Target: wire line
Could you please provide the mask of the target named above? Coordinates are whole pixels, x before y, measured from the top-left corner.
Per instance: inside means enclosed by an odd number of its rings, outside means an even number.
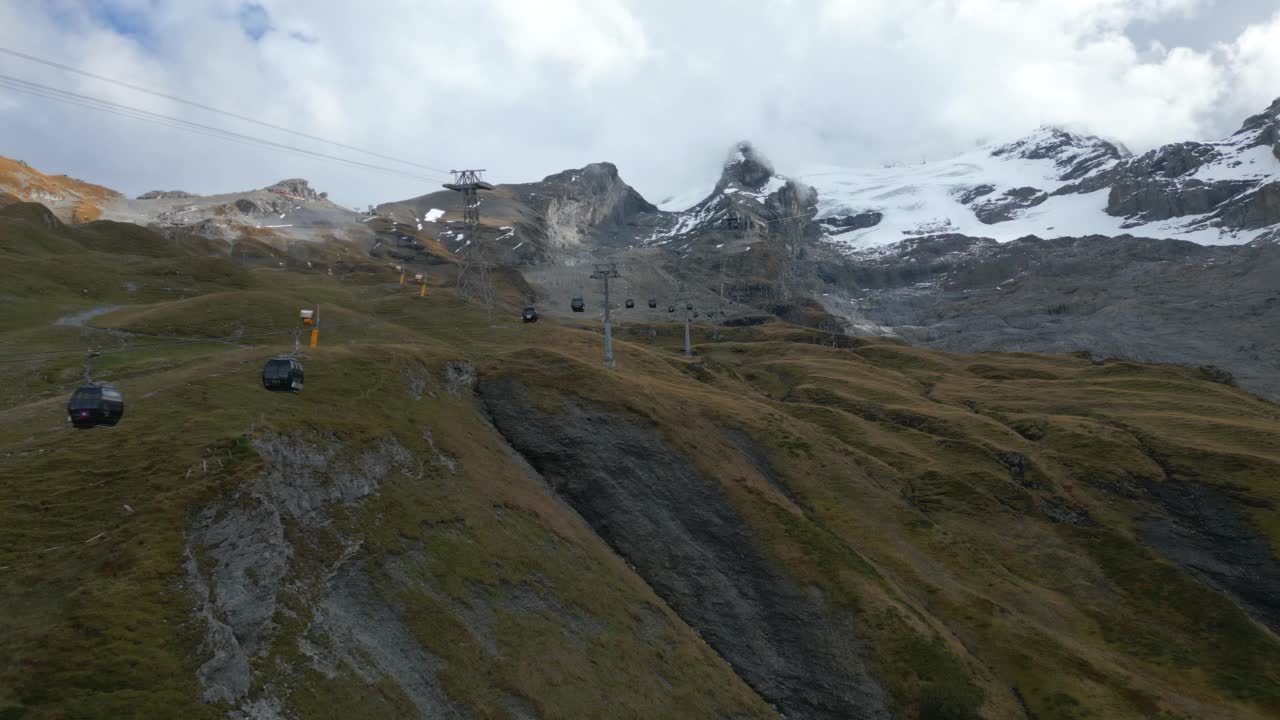
[[[242,142],[246,141],[271,148],[334,161],[416,180],[433,183],[434,179],[404,171],[302,148],[157,113],[91,96],[64,90],[6,75],[0,73],[0,85],[17,91],[127,116],[180,129],[190,130],[205,135],[213,134],[222,139]]]
[[[0,53],[6,54],[126,88],[261,126],[379,158],[439,173],[443,176],[449,174],[445,170],[379,153],[329,139],[309,134],[240,114],[228,111],[201,103],[93,73],[68,65],[41,58],[0,46]]]

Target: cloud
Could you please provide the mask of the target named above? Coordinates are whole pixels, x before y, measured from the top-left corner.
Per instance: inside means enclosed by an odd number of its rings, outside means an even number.
[[[0,3],[0,45],[435,168],[484,167],[493,181],[524,181],[589,162],[610,160],[644,193],[655,199],[714,183],[727,146],[750,138],[786,173],[814,163],[862,164],[948,154],[985,140],[1010,139],[1046,123],[1097,133],[1142,150],[1164,142],[1223,137],[1280,93],[1280,15],[1209,39],[1195,50],[1169,43],[1131,41],[1128,32],[1139,24],[1148,38],[1171,22],[1187,26],[1215,11],[1214,0],[799,0],[785,2],[641,0],[487,0],[471,3],[388,0],[361,6],[335,0],[186,0],[179,4],[145,0],[52,1],[48,3]],[[252,148],[0,90],[0,151],[54,172],[68,172],[134,193],[159,187],[215,192],[265,185],[282,177],[302,176],[351,206],[414,196],[437,189],[441,174],[313,144],[309,147],[422,174],[420,181],[388,176],[279,152]],[[2,56],[0,72],[292,144],[306,140],[205,114],[186,106]]]
[[[265,34],[273,29],[268,11],[260,4],[252,2],[243,2],[240,7],[238,13],[240,24],[245,34],[254,41],[260,40]]]

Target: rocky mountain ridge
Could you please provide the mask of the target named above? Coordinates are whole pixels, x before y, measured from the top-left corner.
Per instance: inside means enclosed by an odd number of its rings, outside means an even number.
[[[1046,126],[1012,143],[989,146],[945,160],[921,164],[859,169],[822,166],[793,174],[794,180],[816,189],[812,219],[823,227],[822,240],[849,252],[931,234],[957,233],[1006,241],[1025,236],[1064,237],[1131,234],[1189,240],[1203,244],[1244,244],[1280,226],[1280,163],[1275,140],[1280,134],[1280,101],[1245,121],[1240,131],[1224,141],[1210,143],[1192,142],[1169,144],[1135,157],[1127,149],[1101,139]],[[688,234],[717,219],[705,213],[705,201],[677,215],[674,237]],[[715,191],[724,193],[726,180],[723,176]]]

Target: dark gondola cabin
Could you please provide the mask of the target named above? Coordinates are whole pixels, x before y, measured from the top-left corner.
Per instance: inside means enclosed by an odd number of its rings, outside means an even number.
[[[115,426],[124,415],[124,402],[121,394],[114,386],[102,384],[81,386],[73,394],[68,403],[68,419],[76,429],[88,429],[101,426]]]
[[[648,308],[653,309],[657,308],[657,303],[656,299],[652,298],[648,300]]]
[[[626,299],[625,304],[626,309],[630,309],[634,308],[635,304],[633,299]]]
[[[278,392],[302,392],[304,383],[304,375],[301,363],[294,358],[287,356],[278,356],[268,361],[262,372],[262,382],[265,389]]]
[[[538,314],[533,306],[526,306],[522,312],[522,322],[529,323],[536,322],[538,319]]]
[[[574,297],[571,301],[571,308],[573,312],[585,312],[585,305],[582,297]]]
[[[675,306],[671,304],[668,308],[668,312],[670,313],[674,313],[675,311]]]

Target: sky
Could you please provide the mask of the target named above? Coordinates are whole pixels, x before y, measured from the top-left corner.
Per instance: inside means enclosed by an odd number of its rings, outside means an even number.
[[[1141,152],[1167,142],[1224,138],[1280,95],[1280,0],[469,0],[60,0],[0,0],[0,46],[412,164],[356,153],[1,53],[0,74],[276,142],[409,173],[412,177],[217,138],[0,88],[0,155],[23,159],[42,171],[69,174],[135,195],[153,189],[180,189],[203,194],[256,188],[287,177],[304,177],[337,202],[356,207],[413,197],[438,189],[450,168],[484,168],[491,182],[523,182],[596,161],[614,162],[625,179],[653,202],[713,185],[732,143],[750,139],[784,174],[815,164],[857,166],[946,157],[984,143],[1013,140],[1043,124],[1096,134]]]

